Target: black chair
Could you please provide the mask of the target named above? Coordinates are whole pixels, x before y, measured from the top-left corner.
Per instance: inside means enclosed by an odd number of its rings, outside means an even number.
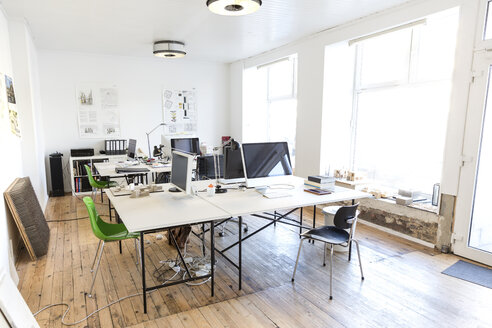
[[[354,237],[357,218],[357,208],[359,204],[341,207],[336,213],[334,219],[334,226],[325,226],[313,229],[310,230],[301,234],[301,239],[298,251],[297,258],[292,278],[292,281],[294,281],[302,245],[303,241],[307,239],[324,242],[323,265],[324,267],[326,264],[326,252],[327,244],[330,244],[330,299],[332,299],[333,271],[333,246],[338,245],[346,247],[350,247],[352,242],[355,242],[357,250],[361,274],[362,280],[364,280],[364,276],[361,261],[358,241]],[[349,233],[343,229],[350,229]],[[349,252],[349,262],[350,260],[350,250]]]

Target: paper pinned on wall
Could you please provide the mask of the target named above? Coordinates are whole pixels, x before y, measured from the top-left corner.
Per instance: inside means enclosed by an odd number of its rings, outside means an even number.
[[[9,116],[10,128],[11,133],[18,137],[21,137],[21,133],[20,129],[19,122],[18,112],[16,108],[16,100],[13,82],[12,78],[6,75],[5,76],[5,83],[6,97]]]
[[[165,89],[163,92],[163,115],[165,126],[164,125],[165,135],[195,135],[197,132],[197,119],[196,94],[196,89],[188,90],[175,90]]]
[[[95,85],[79,85],[76,91],[78,112],[79,134],[80,138],[104,138],[119,137],[121,133],[120,128],[120,115],[118,99],[118,89],[115,87],[102,87]]]

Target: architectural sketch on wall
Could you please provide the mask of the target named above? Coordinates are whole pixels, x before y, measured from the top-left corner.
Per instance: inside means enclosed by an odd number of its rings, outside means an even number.
[[[80,138],[107,138],[120,136],[120,114],[118,104],[118,91],[116,87],[103,87],[95,85],[82,85],[77,87],[76,93],[77,97],[79,132]]]
[[[12,78],[6,75],[5,76],[5,85],[7,93],[7,99],[9,103],[16,104],[15,94],[14,89]]]
[[[19,123],[19,118],[18,113],[16,107],[16,101],[14,87],[12,78],[6,75],[4,79],[5,83],[5,90],[2,84],[2,89],[0,97],[0,108],[2,119],[4,114],[4,112],[8,110],[10,129],[11,133],[18,137],[21,137],[21,133]],[[3,97],[4,89],[6,96],[6,103]]]
[[[5,78],[3,74],[1,72],[0,74],[0,120],[2,120],[5,118],[7,110],[7,101],[5,85]]]
[[[175,90],[165,89],[163,92],[163,115],[164,123],[166,123],[165,130],[165,135],[193,135],[197,133],[197,118],[196,95],[196,89],[188,90]]]

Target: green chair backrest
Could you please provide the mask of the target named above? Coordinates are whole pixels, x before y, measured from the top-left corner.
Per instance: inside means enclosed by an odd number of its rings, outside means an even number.
[[[94,235],[98,238],[104,241],[107,237],[101,230],[98,223],[102,221],[98,214],[97,213],[94,203],[91,197],[86,196],[83,199],[84,202],[88,211],[89,216],[92,230],[93,230]]]
[[[88,165],[84,165],[85,169],[87,173],[88,178],[90,185],[94,188],[98,188],[98,184],[94,179],[91,169]]]

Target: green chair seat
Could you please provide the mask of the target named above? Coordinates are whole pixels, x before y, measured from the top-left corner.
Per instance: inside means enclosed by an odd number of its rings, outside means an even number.
[[[98,258],[97,265],[88,296],[92,298],[92,292],[95,280],[104,248],[105,243],[111,241],[121,241],[127,239],[134,239],[135,243],[135,249],[137,258],[139,257],[139,253],[137,249],[138,245],[137,240],[140,234],[136,233],[130,233],[127,229],[124,224],[113,224],[103,221],[97,213],[93,199],[90,197],[84,197],[83,200],[88,211],[91,227],[94,234],[99,240],[99,244],[92,264],[91,273],[96,262],[96,258]]]

